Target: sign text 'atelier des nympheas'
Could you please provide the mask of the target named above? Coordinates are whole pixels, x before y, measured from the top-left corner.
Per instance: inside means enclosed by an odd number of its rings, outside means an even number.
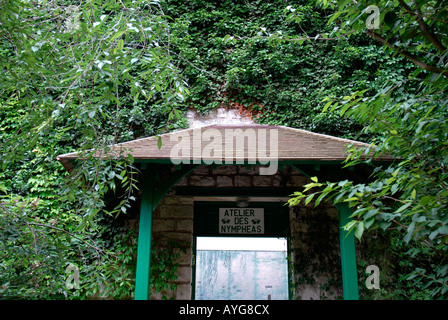
[[[264,234],[264,208],[219,208],[219,234]]]

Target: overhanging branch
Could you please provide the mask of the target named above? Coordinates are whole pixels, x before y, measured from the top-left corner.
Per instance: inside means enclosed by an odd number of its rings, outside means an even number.
[[[432,29],[424,22],[423,17],[423,15],[421,11],[416,4],[416,12],[413,11],[404,1],[405,0],[398,0],[407,13],[412,14],[410,15],[416,16],[416,22],[418,23],[420,31],[422,32],[423,36],[427,38],[437,49],[440,53],[443,53],[447,50],[444,46],[430,29]]]
[[[432,65],[426,63],[422,61],[416,56],[407,51],[400,48],[392,44],[378,34],[376,33],[372,30],[367,29],[366,31],[368,35],[379,41],[385,45],[401,55],[402,56],[408,59],[421,68],[427,71],[429,71],[435,73],[445,75],[443,76],[448,77],[448,71]]]

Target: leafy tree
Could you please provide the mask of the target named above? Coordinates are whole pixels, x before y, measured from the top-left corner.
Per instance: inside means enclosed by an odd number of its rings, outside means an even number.
[[[430,298],[446,299],[448,291],[448,263],[447,259],[448,239],[448,175],[446,170],[448,158],[446,145],[448,136],[447,109],[448,97],[446,93],[448,82],[446,57],[447,53],[447,4],[442,1],[398,1],[376,1],[380,21],[379,30],[365,23],[367,2],[340,1],[335,3],[322,2],[335,10],[329,21],[339,21],[340,33],[364,32],[381,43],[389,57],[398,54],[408,59],[416,65],[415,71],[407,78],[384,81],[383,88],[371,96],[364,91],[356,91],[342,99],[328,98],[323,112],[331,111],[358,119],[365,127],[364,131],[374,133],[377,137],[370,147],[362,150],[350,149],[350,154],[346,161],[346,166],[366,164],[372,167],[372,181],[360,184],[352,181],[320,182],[316,178],[289,202],[294,205],[304,199],[306,203],[314,199],[318,203],[327,197],[335,202],[346,202],[354,209],[353,220],[344,227],[353,232],[359,240],[365,231],[380,228],[384,230],[397,229],[401,235],[398,245],[392,249],[396,259],[403,261],[396,267],[405,288],[412,286],[421,292],[425,291]],[[371,160],[378,160],[382,153],[392,155],[397,159],[390,167]],[[366,160],[365,155],[371,156]]]
[[[133,288],[132,259],[135,247],[129,237],[129,232],[115,217],[119,212],[128,212],[137,186],[135,169],[132,165],[132,157],[114,159],[104,162],[93,157],[95,150],[142,135],[154,134],[177,126],[177,106],[182,102],[187,91],[185,83],[173,61],[169,48],[170,30],[159,1],[47,1],[7,0],[0,3],[0,146],[1,167],[0,178],[0,192],[5,195],[0,197],[1,252],[0,268],[1,278],[0,297],[5,298],[51,298],[62,297],[81,298],[98,294],[100,286],[107,282],[105,295],[115,297],[130,296]],[[81,290],[69,291],[62,280],[66,278],[65,269],[70,262],[81,268]],[[75,150],[83,154],[74,171],[68,176],[56,159],[57,155]],[[119,202],[109,201],[107,196],[114,192]]]

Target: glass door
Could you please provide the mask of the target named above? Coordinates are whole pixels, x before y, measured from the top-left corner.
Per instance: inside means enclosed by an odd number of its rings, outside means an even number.
[[[288,281],[287,238],[261,237],[196,237],[195,272],[195,287],[194,298],[198,300],[288,300]]]

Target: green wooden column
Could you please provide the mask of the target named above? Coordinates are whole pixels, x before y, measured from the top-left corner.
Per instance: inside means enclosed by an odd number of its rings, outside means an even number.
[[[351,219],[352,211],[347,204],[337,204],[336,206],[339,212],[340,243],[341,257],[342,270],[343,290],[344,300],[358,300],[359,296],[358,285],[357,268],[354,233],[345,231],[343,228]]]
[[[135,294],[135,300],[148,300],[149,296],[149,285],[151,262],[152,221],[153,212],[162,199],[165,195],[167,191],[186,175],[199,165],[186,165],[172,173],[168,178],[161,182],[157,188],[155,188],[155,182],[156,168],[154,164],[147,167],[143,162],[142,167],[143,172],[142,191],[142,196],[140,213],[137,258]]]
[[[138,244],[136,271],[135,300],[147,300],[149,296],[149,281],[150,277],[151,255],[152,229],[153,200],[154,186],[154,178],[155,174],[153,166],[144,169],[142,185],[142,194],[139,225]]]

